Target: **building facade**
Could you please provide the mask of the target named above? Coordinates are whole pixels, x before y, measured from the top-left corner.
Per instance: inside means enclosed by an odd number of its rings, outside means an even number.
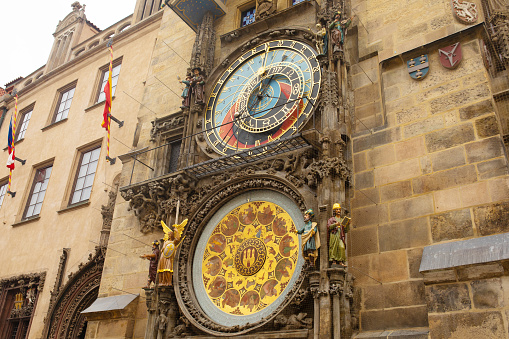
[[[54,46],[46,66],[9,86],[19,89],[20,127],[15,155],[28,161],[14,170],[16,197],[5,196],[3,201],[4,221],[1,316],[1,336],[12,335],[14,326],[29,329],[29,338],[167,338],[171,337],[310,338],[455,338],[460,337],[509,338],[508,218],[509,180],[507,168],[509,3],[499,0],[459,1],[204,1],[178,0],[161,3],[138,0],[133,15],[102,31],[86,20],[78,3],[56,29]],[[119,160],[113,165],[105,161],[105,132],[98,127],[103,106],[100,90],[108,62],[106,43],[112,38],[114,49],[113,73],[117,78],[112,114],[125,123],[121,129],[113,123],[110,153]],[[154,242],[161,254],[155,283],[147,282],[150,264],[139,256],[155,253]],[[13,111],[14,99],[8,93],[2,97],[5,116]],[[29,238],[29,252],[8,245]],[[7,134],[8,124],[4,121],[0,133]]]

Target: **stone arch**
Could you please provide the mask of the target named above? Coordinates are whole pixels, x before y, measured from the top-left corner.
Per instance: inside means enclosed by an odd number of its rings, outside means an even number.
[[[79,269],[76,273],[71,273],[66,284],[52,293],[48,314],[45,320],[45,324],[42,337],[46,339],[73,339],[78,338],[85,328],[86,318],[80,313],[92,304],[96,299],[98,295],[104,261],[105,251],[105,247],[97,247],[94,255],[90,254],[88,261],[84,264],[80,264]]]

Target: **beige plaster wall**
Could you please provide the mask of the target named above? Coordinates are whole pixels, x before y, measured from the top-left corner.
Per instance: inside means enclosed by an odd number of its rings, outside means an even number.
[[[177,76],[184,78],[187,70],[195,37],[195,33],[172,11],[165,7],[157,35],[157,41],[152,38],[150,48],[146,51],[151,53],[149,67],[143,74],[146,82],[136,97],[142,104],[132,105],[133,117],[136,116],[139,132],[139,140],[137,144],[137,150],[146,147],[153,148],[157,144],[150,142],[151,120],[180,112],[182,85],[178,83]],[[140,232],[138,219],[129,208],[129,203],[118,197],[110,237],[110,247],[117,250],[107,252],[99,296],[103,297],[128,293],[141,294],[139,298],[134,301],[137,305],[134,326],[133,338],[144,338],[147,316],[147,311],[143,288],[147,282],[149,261],[138,258],[142,254],[151,253],[151,241],[163,238],[163,232],[144,234]],[[128,160],[124,163],[121,181],[121,186],[128,185],[131,173],[132,161]],[[92,337],[105,338],[107,327],[99,325]],[[140,174],[133,179],[137,180],[152,176],[151,172],[140,169]]]
[[[1,259],[0,279],[27,273],[47,271],[45,286],[39,297],[29,336],[34,339],[40,336],[43,328],[43,321],[49,306],[50,293],[54,285],[62,248],[71,248],[70,254],[65,272],[65,277],[72,272],[76,272],[80,263],[85,262],[99,241],[102,224],[101,205],[107,204],[110,186],[123,167],[119,160],[112,166],[105,161],[106,151],[106,131],[100,127],[104,105],[100,104],[91,107],[97,91],[101,67],[109,63],[109,54],[106,49],[81,61],[74,61],[71,66],[63,66],[49,77],[45,76],[31,87],[20,93],[18,108],[22,109],[35,101],[35,107],[24,139],[16,144],[16,155],[28,162],[23,166],[17,162],[12,181],[12,190],[17,192],[15,198],[6,195],[0,210],[2,233],[0,239]],[[116,43],[114,58],[123,56],[122,65],[111,114],[126,122],[122,129],[112,122],[111,134],[110,155],[114,157],[129,151],[137,120],[136,116],[138,104],[128,97],[123,91],[135,98],[141,98],[159,22],[158,21]],[[76,173],[73,168],[77,160],[77,149],[94,141],[101,141],[102,148],[89,205],[61,213],[56,212],[66,207],[73,181]],[[53,158],[53,168],[39,219],[13,226],[13,224],[20,221],[32,182],[35,165]],[[54,102],[59,98],[56,90],[78,79],[75,93],[67,120],[44,129],[54,111]],[[0,131],[1,135],[6,138],[9,122],[7,117]],[[2,166],[0,176],[5,179],[8,175],[8,169]],[[13,111],[13,102],[10,102],[8,118]],[[2,159],[7,160],[6,149]]]

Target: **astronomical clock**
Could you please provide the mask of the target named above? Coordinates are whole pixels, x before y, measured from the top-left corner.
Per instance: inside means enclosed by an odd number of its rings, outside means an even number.
[[[320,67],[314,49],[304,43],[293,40],[276,40],[261,44],[247,51],[233,62],[214,85],[206,106],[205,126],[208,144],[219,154],[227,155],[287,138],[296,133],[309,118],[319,93],[321,77]]]
[[[301,237],[295,232],[303,226],[302,208],[286,195],[275,190],[247,190],[239,195],[221,200],[215,212],[207,212],[209,220],[201,222],[191,241],[183,245],[181,252],[188,253],[185,260],[181,259],[177,280],[186,279],[187,284],[180,284],[175,290],[180,306],[189,319],[203,319],[194,325],[210,334],[219,335],[244,333],[265,324],[287,306],[297,292],[304,278]],[[206,132],[206,143],[220,156],[228,156],[258,147],[263,149],[270,144],[275,145],[297,134],[310,117],[318,97],[321,83],[321,68],[315,50],[301,40],[281,39],[258,44],[243,52],[218,76],[210,88],[211,92],[204,108],[204,128]]]

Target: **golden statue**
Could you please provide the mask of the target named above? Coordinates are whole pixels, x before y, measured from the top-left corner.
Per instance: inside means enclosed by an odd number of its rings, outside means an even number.
[[[184,229],[189,219],[185,219],[180,225],[175,224],[171,227],[174,229],[169,228],[162,220],[161,222],[165,235],[163,239],[164,242],[160,258],[158,267],[159,281],[159,286],[172,286],[173,268],[175,254],[177,249],[181,242],[181,236]]]

